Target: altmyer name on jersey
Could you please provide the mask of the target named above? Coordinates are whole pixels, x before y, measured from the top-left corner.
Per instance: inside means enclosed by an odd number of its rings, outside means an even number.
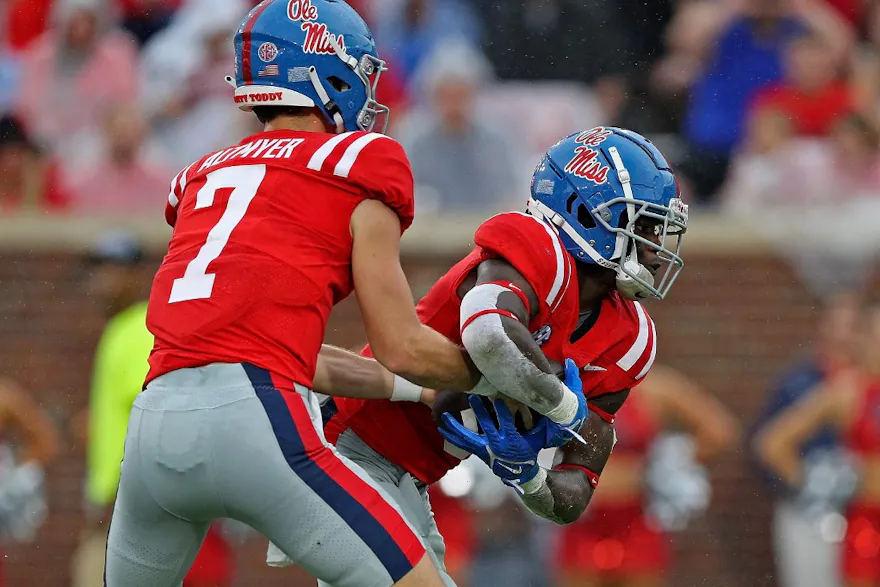
[[[264,138],[222,150],[207,158],[200,167],[199,172],[211,167],[236,159],[255,159],[259,158],[266,159],[289,159],[296,147],[302,143],[304,139],[296,138],[268,139]]]

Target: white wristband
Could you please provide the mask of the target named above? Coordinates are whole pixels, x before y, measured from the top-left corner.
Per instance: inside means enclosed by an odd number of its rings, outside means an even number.
[[[413,383],[398,375],[395,375],[390,400],[394,402],[420,402],[422,394],[422,387]]]
[[[531,495],[541,490],[547,483],[547,471],[542,467],[539,471],[537,475],[528,481],[519,485],[525,495]]]
[[[559,405],[552,410],[549,411],[544,415],[552,421],[559,424],[567,424],[572,422],[577,414],[579,407],[579,401],[577,395],[568,388],[563,386],[564,390],[563,396]]]

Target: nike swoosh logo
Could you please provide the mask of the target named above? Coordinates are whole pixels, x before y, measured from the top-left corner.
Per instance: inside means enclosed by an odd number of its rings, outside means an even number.
[[[518,467],[514,468],[507,465],[502,462],[498,461],[497,464],[506,470],[514,474],[521,474],[523,471],[522,467]]]
[[[607,369],[602,367],[589,364],[586,364],[582,369],[583,371],[587,371],[600,372],[607,371]]]

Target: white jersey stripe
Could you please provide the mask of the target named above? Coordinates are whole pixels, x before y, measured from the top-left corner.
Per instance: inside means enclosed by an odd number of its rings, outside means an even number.
[[[549,227],[546,222],[535,218],[535,220],[546,230],[552,241],[556,258],[556,276],[553,286],[548,295],[547,303],[551,306],[555,305],[557,299],[561,299],[561,293],[564,293],[562,287],[567,265],[558,234]]]
[[[179,199],[176,194],[175,190],[178,185],[179,179],[184,172],[180,172],[177,176],[174,177],[170,185],[170,190],[168,198],[168,202],[173,208],[177,207],[179,203]]]
[[[573,271],[571,263],[567,262],[565,264],[565,281],[562,290],[563,294],[567,291],[571,280]],[[555,303],[551,308],[551,312],[556,310],[562,302],[565,295],[559,295]]]
[[[652,339],[652,343],[650,355],[646,363],[635,379],[640,380],[646,376],[652,366],[655,359],[657,348],[657,337],[655,323],[649,317],[650,328]]]
[[[370,133],[359,138],[349,145],[336,167],[334,171],[334,175],[341,177],[347,178],[361,151],[372,142],[378,139],[388,138],[387,136],[377,133]]]
[[[628,351],[617,363],[618,367],[625,371],[629,371],[639,360],[647,347],[649,335],[648,317],[645,311],[638,302],[634,302],[637,312],[638,317],[639,331],[636,339],[634,343]]]
[[[173,192],[178,185],[180,178],[183,174],[183,171],[181,171],[173,178],[170,184],[170,190]]]
[[[307,165],[307,168],[316,171],[320,171],[322,168],[326,160],[337,146],[354,133],[352,132],[346,132],[330,139],[315,152]]]
[[[186,178],[189,171],[195,163],[191,164],[182,171],[172,180],[168,200],[169,204],[175,209],[179,204],[179,198],[175,192],[176,187],[182,197],[186,184]]]
[[[563,291],[563,287],[566,271],[566,260],[563,253],[559,237],[547,223],[529,214],[521,212],[513,212],[531,219],[539,224],[548,234],[553,244],[554,251],[556,258],[556,272],[554,281],[546,300],[547,305],[552,308],[557,300],[562,296],[558,295]]]
[[[182,196],[184,192],[186,186],[187,180],[187,176],[191,168],[193,167],[194,163],[184,169],[180,177],[180,181],[179,185],[180,189],[179,192]]]

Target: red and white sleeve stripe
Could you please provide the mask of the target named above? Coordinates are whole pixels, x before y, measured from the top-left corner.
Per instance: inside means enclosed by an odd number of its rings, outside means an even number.
[[[642,367],[633,378],[639,381],[647,374],[654,361],[656,354],[656,336],[654,323],[640,303],[634,302],[638,318],[638,333],[636,339],[625,355],[616,363],[619,368],[631,374],[638,365]]]
[[[551,241],[555,257],[555,275],[553,283],[544,301],[553,312],[562,301],[571,281],[573,267],[568,255],[563,246],[558,234],[545,222],[529,214],[521,212],[513,212],[523,216],[538,224],[547,234]]]
[[[170,192],[168,196],[168,204],[171,208],[175,208],[178,206],[180,198],[177,192],[180,178],[183,173],[184,172],[180,172],[172,181],[170,187]]]
[[[307,168],[316,171],[332,172],[335,176],[347,178],[361,153],[370,143],[380,139],[387,139],[387,136],[377,133],[366,133],[342,147],[339,147],[353,136],[355,132],[348,132],[332,137],[316,151],[307,164]]]
[[[191,164],[178,174],[171,182],[170,191],[168,198],[168,204],[173,208],[177,208],[184,192],[186,185],[188,173],[194,164]]]
[[[653,320],[649,316],[649,321],[651,340],[651,350],[647,361],[640,371],[636,376],[636,380],[638,381],[644,378],[647,374],[652,366],[656,356],[657,346],[657,339],[655,327]]]

